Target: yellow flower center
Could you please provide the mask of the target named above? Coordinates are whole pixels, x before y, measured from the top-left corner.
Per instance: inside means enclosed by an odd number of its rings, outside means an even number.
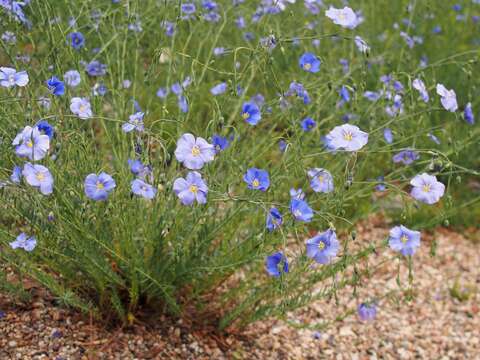
[[[198,192],[198,186],[194,185],[192,185],[189,187],[189,191],[195,194]]]
[[[245,120],[249,118],[250,116],[250,114],[248,112],[244,112],[242,115],[243,119],[245,119]]]
[[[80,105],[79,110],[79,112],[84,112],[85,110],[85,106],[84,105]]]
[[[322,250],[325,248],[325,243],[321,241],[320,241],[318,245],[318,247],[321,251]]]
[[[258,180],[256,179],[254,179],[252,183],[253,187],[258,187],[260,184]]]
[[[422,188],[423,192],[427,192],[426,193],[430,192],[431,188],[432,187],[428,184],[424,184]]]
[[[196,145],[192,147],[191,154],[194,156],[199,156],[201,152],[199,147]]]
[[[33,147],[33,143],[32,140],[30,140],[26,143],[27,147],[32,148]]]
[[[293,214],[294,214],[294,216],[298,218],[298,217],[302,216],[302,212],[299,210],[295,210]]]
[[[353,137],[352,133],[348,131],[344,132],[344,140],[348,141],[352,141]]]
[[[303,68],[306,70],[310,70],[312,66],[310,63],[305,63],[307,64],[304,64]]]
[[[103,190],[104,188],[104,184],[99,181],[97,181],[96,186],[97,190]]]
[[[38,172],[37,174],[36,172],[36,176],[35,174],[37,180],[39,181],[43,181],[45,179],[45,175],[42,173]]]
[[[402,235],[402,238],[401,236],[400,241],[404,244],[408,241],[408,237],[406,235]]]
[[[338,19],[341,21],[345,21],[346,19],[346,15],[343,13],[339,13],[338,15]]]
[[[324,181],[324,177],[323,176],[319,176],[318,178],[319,182],[323,182]]]

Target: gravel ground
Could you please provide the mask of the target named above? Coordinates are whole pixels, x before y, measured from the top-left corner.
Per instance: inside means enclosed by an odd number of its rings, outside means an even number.
[[[413,300],[407,301],[398,295],[397,274],[398,261],[392,261],[380,267],[373,277],[364,280],[363,287],[358,289],[358,298],[352,298],[352,288],[339,292],[340,303],[319,301],[302,310],[288,315],[289,319],[297,323],[310,324],[330,319],[348,309],[356,308],[360,301],[391,292],[392,296],[379,298],[377,320],[368,323],[362,322],[354,315],[338,321],[322,331],[295,329],[279,321],[268,320],[250,326],[240,334],[219,335],[206,329],[192,330],[181,321],[174,323],[162,317],[154,327],[138,324],[126,329],[107,330],[83,315],[53,306],[47,294],[40,289],[34,289],[36,301],[28,305],[16,304],[0,294],[0,359],[232,359],[464,359],[480,359],[480,315],[479,311],[480,261],[478,235],[469,240],[458,234],[445,229],[439,229],[433,234],[424,234],[420,251],[414,257],[414,279],[412,291],[415,295]],[[368,222],[368,228],[359,228],[357,242],[385,239],[389,231],[384,225]],[[407,284],[408,268],[402,263],[400,270],[402,284]],[[437,255],[431,258],[429,242],[437,240]],[[370,259],[370,267],[381,261],[377,259]]]

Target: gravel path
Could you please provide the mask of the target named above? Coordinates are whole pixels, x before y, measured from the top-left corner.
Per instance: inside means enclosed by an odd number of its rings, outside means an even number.
[[[315,323],[333,318],[348,309],[354,309],[360,301],[392,291],[394,296],[378,300],[378,316],[374,322],[363,323],[354,315],[335,323],[323,331],[301,330],[290,327],[279,321],[265,321],[249,327],[242,334],[219,336],[208,330],[188,331],[189,327],[181,322],[171,323],[168,319],[160,318],[155,328],[139,325],[130,328],[107,331],[84,316],[53,306],[42,289],[33,289],[36,293],[36,300],[28,306],[21,306],[0,295],[0,359],[219,359],[450,359],[480,359],[480,293],[480,247],[478,234],[469,240],[460,235],[444,229],[439,229],[431,236],[424,235],[421,248],[414,259],[413,301],[408,301],[398,295],[397,274],[398,261],[387,262],[371,279],[364,279],[364,287],[358,290],[358,299],[352,298],[351,289],[339,292],[340,303],[321,301],[312,304],[307,308],[289,315],[289,319],[297,323]],[[389,230],[383,225],[369,222],[369,229],[359,229],[356,242],[386,239]],[[402,284],[407,285],[408,268],[402,263],[400,270]],[[437,255],[431,258],[429,242],[437,240]],[[369,260],[371,266],[385,258]]]

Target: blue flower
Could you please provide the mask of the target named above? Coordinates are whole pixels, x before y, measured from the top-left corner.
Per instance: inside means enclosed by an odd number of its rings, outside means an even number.
[[[357,311],[358,315],[361,321],[372,321],[376,318],[377,310],[375,304],[371,303],[362,303],[358,306]]]
[[[13,169],[12,174],[10,177],[10,180],[14,183],[18,184],[21,182],[22,174],[22,168],[19,166],[15,165]]]
[[[95,60],[86,65],[86,72],[87,72],[89,76],[104,76],[106,73],[106,65],[99,62],[100,61]]]
[[[26,234],[22,232],[22,233],[17,236],[16,240],[10,243],[11,248],[14,249],[21,248],[28,252],[29,252],[33,251],[36,246],[37,242],[35,237],[33,236],[30,237]]]
[[[386,190],[386,184],[384,182],[384,176],[378,176],[376,180],[380,182],[375,186],[375,190],[382,192]]]
[[[89,174],[86,178],[84,183],[84,187],[85,193],[88,197],[96,201],[101,201],[106,200],[109,194],[116,186],[114,179],[108,174],[104,172],[99,173],[101,174]]]
[[[474,124],[475,120],[475,118],[472,109],[471,103],[469,101],[466,106],[464,110],[464,117],[467,122],[472,125]]]
[[[85,43],[85,39],[82,33],[78,32],[72,32],[74,33],[70,33],[67,37],[70,41],[71,46],[76,50],[78,50],[83,47]]]
[[[188,103],[186,97],[182,95],[178,96],[178,106],[180,110],[184,113],[187,113],[189,109]]]
[[[306,201],[296,198],[292,198],[290,204],[290,210],[295,219],[295,220],[299,221],[310,222],[313,217],[313,211],[310,207]]]
[[[392,250],[400,252],[403,256],[412,256],[420,245],[421,232],[417,231],[411,230],[402,225],[396,226],[390,230],[389,245]]]
[[[244,182],[246,182],[249,189],[265,191],[267,190],[270,184],[268,172],[264,170],[255,168],[248,169],[243,178]]]
[[[302,69],[308,72],[315,73],[319,71],[320,69],[321,62],[315,54],[309,53],[305,53],[300,57],[299,62],[299,64]]]
[[[52,126],[45,120],[41,120],[37,122],[36,127],[40,132],[41,134],[46,135],[48,136],[50,140],[52,139],[54,134],[54,130]]]
[[[63,82],[56,77],[54,76],[47,80],[46,83],[48,88],[51,93],[56,96],[60,96],[64,94],[65,91],[65,87]]]
[[[349,102],[350,100],[350,94],[347,88],[348,87],[342,86],[339,91],[339,94],[343,101],[345,102]]]
[[[301,188],[297,189],[293,188],[291,188],[289,192],[291,198],[296,199],[304,200],[305,194]]]
[[[273,207],[271,207],[267,215],[266,222],[266,228],[270,231],[272,231],[282,225],[283,221],[283,218],[281,214],[277,208]]]
[[[130,171],[137,177],[141,179],[147,179],[147,177],[151,179],[153,179],[152,169],[150,165],[146,165],[144,164],[139,160],[138,159],[134,160],[128,159],[128,163],[130,168]]]
[[[317,263],[324,264],[328,263],[336,256],[339,249],[339,243],[337,239],[336,234],[332,229],[328,229],[326,232],[320,233],[306,242],[307,254],[308,257],[314,259]]]
[[[181,9],[182,13],[189,15],[195,13],[196,9],[195,5],[192,3],[184,3],[181,5]]]
[[[265,266],[267,273],[271,276],[275,277],[279,277],[283,273],[289,273],[289,267],[287,259],[282,252],[277,252],[267,257],[265,262]]]
[[[293,82],[289,85],[289,89],[285,95],[286,96],[291,96],[295,95],[298,97],[302,98],[305,105],[309,104],[311,101],[309,95],[307,91],[301,83]]]
[[[186,178],[178,178],[174,181],[173,188],[174,192],[179,198],[183,205],[192,205],[196,201],[200,204],[204,204],[207,202],[207,198],[208,188],[200,173],[193,171],[187,174]]]
[[[379,92],[367,91],[365,91],[363,95],[364,97],[370,101],[374,102],[381,98],[381,94]]]
[[[216,153],[218,153],[224,150],[229,147],[230,144],[228,139],[226,138],[228,137],[223,137],[219,135],[214,134],[212,137],[212,143],[215,149]]]
[[[108,89],[105,84],[101,83],[97,83],[93,86],[92,91],[93,95],[96,96],[104,96],[108,91]]]
[[[308,171],[308,175],[311,179],[310,185],[315,192],[328,193],[333,191],[334,187],[333,178],[330,172],[324,169],[320,168],[313,168]]]
[[[157,190],[151,185],[147,183],[141,179],[136,179],[131,182],[131,189],[133,194],[143,197],[147,199],[152,199],[155,197]]]
[[[261,119],[261,113],[259,108],[255,103],[251,102],[248,102],[243,104],[242,109],[242,117],[245,121],[251,125],[256,125]]]
[[[122,130],[126,133],[136,130],[138,132],[143,132],[144,130],[144,125],[143,121],[144,113],[142,112],[138,112],[134,114],[129,116],[129,121],[123,124],[122,126]]]
[[[312,118],[308,117],[304,119],[303,119],[301,123],[301,128],[302,126],[303,131],[308,132],[312,130],[316,125],[316,123]]]

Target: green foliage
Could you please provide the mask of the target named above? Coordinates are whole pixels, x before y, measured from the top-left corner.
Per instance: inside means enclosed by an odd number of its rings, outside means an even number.
[[[47,197],[23,182],[20,186],[7,182],[0,191],[0,261],[21,277],[28,276],[49,289],[64,304],[100,315],[112,315],[126,322],[139,306],[149,306],[179,316],[193,304],[199,312],[213,309],[219,314],[219,326],[244,325],[267,316],[285,317],[286,313],[319,298],[334,297],[338,288],[357,286],[364,273],[351,270],[376,251],[386,257],[392,256],[385,244],[366,243],[361,250],[351,250],[348,243],[357,222],[380,210],[396,222],[419,230],[440,224],[479,225],[479,126],[468,126],[461,114],[444,111],[434,91],[437,82],[455,90],[461,108],[470,101],[474,109],[480,108],[478,71],[478,25],[472,25],[470,17],[480,10],[472,4],[465,5],[466,23],[456,21],[451,1],[413,1],[413,9],[407,13],[407,1],[365,0],[356,3],[366,20],[354,32],[340,28],[322,15],[306,14],[301,0],[280,14],[263,16],[258,23],[248,25],[256,40],[246,41],[233,22],[242,13],[249,20],[256,8],[250,0],[234,7],[231,1],[219,1],[221,20],[212,24],[201,19],[181,20],[179,2],[146,0],[124,1],[117,5],[109,1],[33,0],[25,10],[33,26],[29,29],[2,13],[3,28],[17,34],[16,45],[1,41],[0,63],[28,72],[31,82],[24,88],[0,89],[0,179],[8,179],[14,164],[24,163],[15,154],[10,142],[24,127],[44,118],[56,127],[50,155],[40,163],[48,167],[55,178],[54,193]],[[183,206],[172,190],[173,181],[187,172],[173,155],[178,137],[187,132],[210,139],[214,133],[235,137],[229,148],[201,170],[209,188],[207,205]],[[370,134],[368,145],[356,153],[326,151],[319,139],[342,122],[342,116],[351,113],[359,117],[351,122]],[[315,267],[305,253],[305,240],[313,233],[336,227],[343,249],[332,264]],[[386,98],[371,103],[362,96],[365,91],[384,89],[378,77],[388,73],[404,84],[404,112],[394,118],[385,114]],[[143,148],[139,158],[152,166],[158,194],[153,201],[131,196],[130,183],[133,178],[126,161],[135,158],[137,147]],[[447,188],[444,198],[434,206],[417,203],[408,195],[410,178],[422,172],[434,173]],[[87,199],[82,186],[86,175],[102,171],[112,174],[118,185],[105,203]],[[311,223],[294,222],[289,214],[289,189],[302,187],[316,215]],[[49,95],[44,82],[53,75],[61,78],[68,69],[79,69],[83,82],[60,97]],[[311,191],[306,170],[315,167],[327,168],[334,177],[335,191],[327,195]],[[245,123],[239,114],[243,102],[260,93],[266,98],[261,122],[255,128]],[[189,76],[193,83],[184,91],[190,107],[188,113],[179,112],[175,95],[170,94],[165,101],[156,96],[156,90],[182,81]],[[248,190],[241,177],[251,167],[266,169],[270,175],[271,188],[265,193]],[[268,277],[264,270],[265,256],[282,250],[290,261],[290,272],[278,278]],[[145,112],[145,132],[125,134],[120,126],[135,112],[133,98]],[[90,97],[94,117],[83,121],[69,111],[71,97]],[[282,107],[282,98],[292,81],[302,82],[313,101],[306,106],[301,99],[288,98],[289,108]],[[37,237],[38,245],[32,253],[11,249],[8,244],[22,231]],[[319,74],[304,73],[298,66],[298,58],[307,51],[317,54],[323,63]],[[393,25],[405,18],[415,24],[415,29],[400,24],[401,29],[425,38],[410,50]],[[269,233],[265,228],[266,213],[274,205],[285,215],[282,229]],[[391,157],[404,148],[415,148],[421,158],[409,166],[393,163]],[[108,75],[97,78],[86,76],[83,63],[96,59],[107,65]],[[424,104],[410,83],[418,76],[426,82],[432,100]],[[86,47],[76,52],[67,42],[67,34],[79,30],[85,35]],[[354,35],[361,35],[372,48],[366,55],[355,48]],[[350,89],[352,101],[340,107],[338,91],[343,84]],[[223,80],[228,84],[227,93],[214,98],[208,90]],[[317,121],[317,128],[303,133],[299,122],[308,115]],[[26,293],[0,276],[0,290]],[[103,83],[109,89],[105,96],[92,96],[92,86]],[[261,45],[259,39],[272,35],[277,45],[272,51]],[[166,36],[162,21],[174,21],[176,29],[173,37]],[[388,144],[383,138],[383,129],[392,128],[395,142]],[[374,191],[380,175],[385,176],[386,192]],[[51,99],[51,108],[44,108],[37,100],[41,95]],[[349,60],[349,71],[343,74],[340,58]],[[216,46],[226,48],[225,56],[214,56]],[[142,32],[127,29],[139,19]],[[431,34],[435,24],[443,27],[442,35]],[[427,136],[431,132],[442,141],[438,146]],[[284,154],[278,149],[280,139],[288,144]],[[428,66],[420,67],[420,58],[427,55]],[[121,85],[127,78],[133,83],[128,90]],[[30,61],[25,63],[16,55],[29,55]],[[316,284],[322,284],[322,291],[310,292]],[[68,25],[68,17],[73,17],[77,25]],[[318,49],[311,42],[319,38]]]

